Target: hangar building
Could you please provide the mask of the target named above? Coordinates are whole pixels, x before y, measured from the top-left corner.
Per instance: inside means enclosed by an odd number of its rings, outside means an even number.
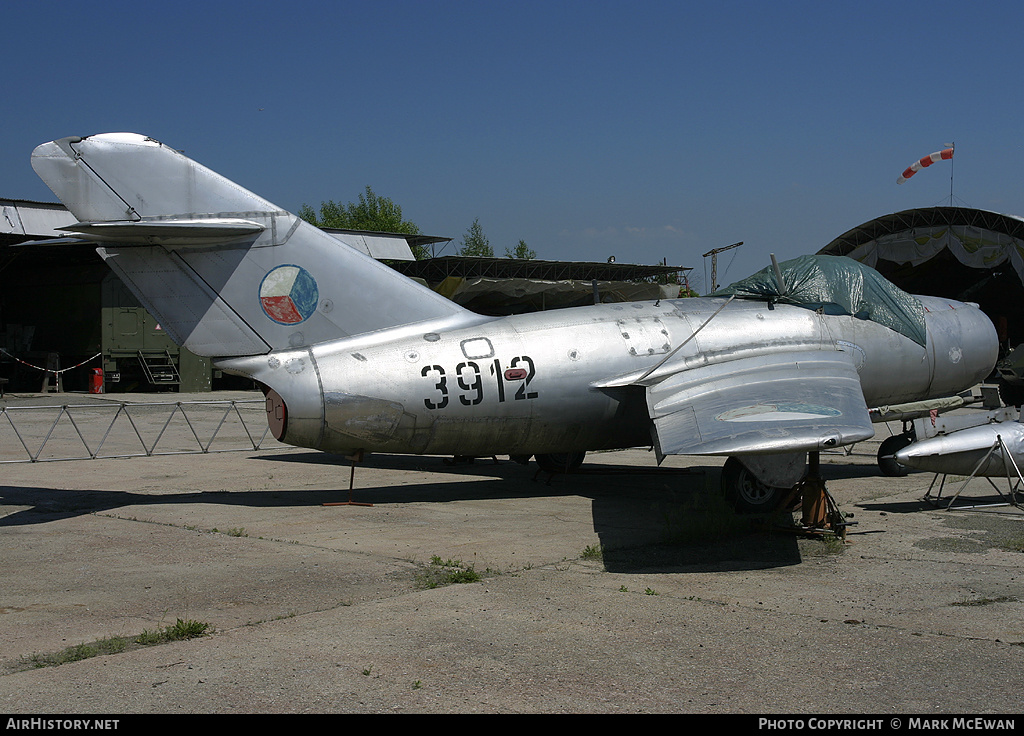
[[[820,250],[819,254],[848,256],[874,268],[906,292],[938,296],[977,303],[995,324],[1000,335],[1001,353],[1024,342],[1024,218],[965,207],[939,206],[907,210],[876,218],[844,233]]]
[[[211,362],[177,346],[99,257],[93,247],[78,244],[20,245],[29,241],[63,237],[62,227],[72,225],[75,219],[63,205],[0,198],[0,389],[32,392],[53,390],[84,391],[98,368],[102,370],[106,391],[180,390],[189,391],[250,387],[247,381],[215,371]],[[451,241],[442,237],[327,229],[334,237],[418,280],[464,306],[484,314],[506,314],[590,303],[678,297],[687,269],[664,265],[650,266],[610,263],[573,263],[495,258],[444,257],[415,261],[413,249]],[[58,379],[45,369],[62,371]]]
[[[221,388],[251,387],[250,383],[214,370],[211,362],[177,346],[99,257],[93,247],[79,244],[20,245],[32,241],[66,236],[59,228],[75,223],[73,215],[61,204],[0,198],[0,380],[0,387],[12,391],[87,390],[91,373],[102,368],[106,391],[160,390],[205,391]],[[391,260],[413,259],[411,247],[447,239],[339,230],[329,230],[337,239],[374,257]],[[61,370],[58,375],[46,370]]]

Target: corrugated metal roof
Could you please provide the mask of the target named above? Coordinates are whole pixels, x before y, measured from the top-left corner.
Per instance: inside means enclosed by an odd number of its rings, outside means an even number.
[[[1021,217],[966,207],[938,206],[907,210],[878,217],[850,230],[836,238],[818,252],[822,255],[848,255],[859,247],[880,237],[921,227],[950,226],[968,226],[1005,234],[1020,239],[1024,239],[1024,221]]]
[[[693,270],[685,267],[661,265],[654,266],[620,263],[547,261],[504,258],[484,258],[453,256],[447,256],[423,260],[394,264],[395,268],[406,275],[425,279],[429,282],[438,282],[450,276],[496,278],[521,278],[554,281],[566,280],[635,281],[665,275],[673,275]]]

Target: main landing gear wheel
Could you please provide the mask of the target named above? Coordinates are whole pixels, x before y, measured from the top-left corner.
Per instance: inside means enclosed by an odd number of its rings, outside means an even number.
[[[789,493],[789,489],[770,486],[760,481],[737,458],[729,457],[723,467],[721,478],[721,486],[726,499],[739,514],[764,514],[774,512]]]
[[[585,458],[586,452],[569,452],[567,453],[557,453],[536,455],[535,458],[540,469],[553,474],[558,473],[566,473],[571,472],[579,468],[582,464]]]
[[[890,477],[902,477],[908,474],[909,468],[898,462],[895,458],[895,454],[911,444],[915,438],[912,433],[904,433],[897,435],[893,435],[882,442],[877,453],[877,463],[883,475]]]

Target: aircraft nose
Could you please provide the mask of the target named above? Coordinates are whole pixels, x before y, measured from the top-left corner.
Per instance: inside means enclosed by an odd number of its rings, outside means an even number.
[[[931,309],[928,316],[929,334],[929,347],[934,362],[931,389],[933,395],[957,393],[987,378],[994,367],[998,351],[998,339],[993,323],[976,305],[944,300],[935,300],[929,303]]]
[[[990,318],[976,306],[972,304],[967,316],[960,314],[964,340],[964,352],[970,368],[980,381],[988,377],[995,365],[998,355],[998,336],[994,325]]]
[[[929,450],[930,441],[925,440],[920,442],[915,442],[897,451],[894,456],[895,461],[900,464],[910,467],[915,467],[920,459],[928,456],[934,453]]]

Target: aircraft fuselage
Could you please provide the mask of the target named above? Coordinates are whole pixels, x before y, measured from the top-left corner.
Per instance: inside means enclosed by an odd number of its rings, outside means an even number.
[[[467,324],[415,324],[271,354],[219,361],[219,367],[249,377],[267,387],[271,425],[282,442],[342,454],[368,452],[470,455],[559,453],[652,444],[643,381],[672,372],[764,354],[813,350],[847,352],[856,366],[867,407],[954,394],[985,378],[995,359],[996,337],[990,321],[975,306],[944,299],[919,297],[926,308],[927,344],[926,348],[884,326],[854,317],[824,314],[800,307],[739,300],[715,315],[725,299],[703,298],[608,304],[496,318],[476,317]]]

